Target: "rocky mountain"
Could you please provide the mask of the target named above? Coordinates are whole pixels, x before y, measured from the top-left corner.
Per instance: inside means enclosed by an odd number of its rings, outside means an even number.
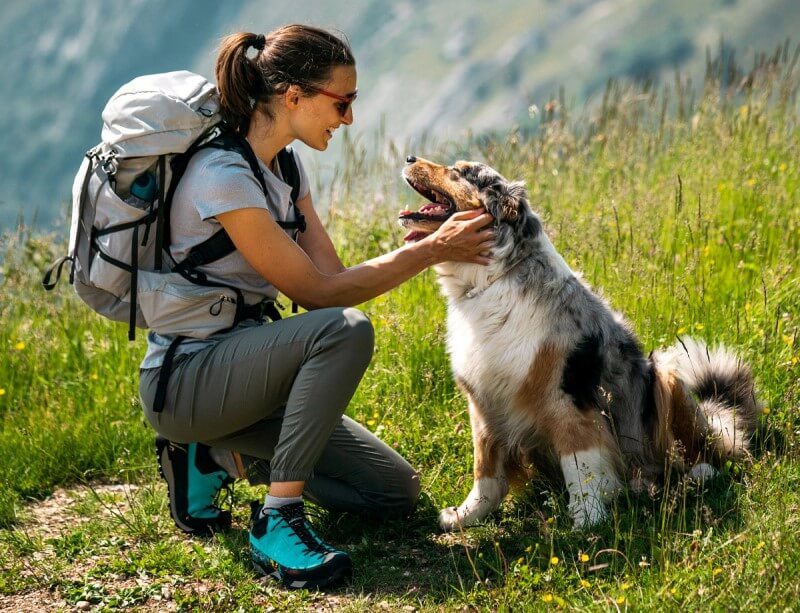
[[[138,74],[188,68],[212,77],[215,48],[221,35],[237,30],[266,31],[287,22],[309,22],[343,31],[352,43],[358,62],[360,93],[353,132],[374,133],[381,124],[386,136],[402,143],[459,138],[467,131],[501,130],[526,119],[530,105],[548,100],[561,86],[578,105],[600,93],[609,77],[670,77],[675,69],[700,76],[707,48],[717,49],[722,39],[742,57],[756,50],[769,52],[800,28],[800,4],[795,0],[710,0],[704,3],[693,0],[497,0],[490,3],[410,0],[309,0],[286,3],[261,0],[105,0],[6,0],[0,15],[0,79],[7,111],[1,115],[0,229],[8,228],[21,218],[45,227],[64,216],[72,178],[84,151],[99,140],[101,110],[107,98],[123,83]]]

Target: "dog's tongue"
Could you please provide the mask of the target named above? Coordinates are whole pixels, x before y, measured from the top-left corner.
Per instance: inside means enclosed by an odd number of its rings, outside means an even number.
[[[426,235],[424,232],[416,231],[411,231],[403,238],[404,242],[408,242],[414,240],[424,237]]]

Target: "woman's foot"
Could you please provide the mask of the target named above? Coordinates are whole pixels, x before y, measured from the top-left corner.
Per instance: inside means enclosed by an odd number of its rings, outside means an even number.
[[[218,508],[214,503],[216,496],[224,486],[233,481],[227,472],[212,459],[209,447],[200,443],[178,444],[157,435],[156,440],[156,450],[160,474],[167,481],[171,515],[177,527],[190,534],[204,534],[229,528],[231,524],[231,513]]]
[[[347,554],[331,547],[318,537],[306,519],[303,501],[274,508],[264,508],[255,502],[251,519],[250,542],[253,563],[262,574],[278,579],[288,588],[303,588],[312,589],[330,586],[352,576],[352,562]]]

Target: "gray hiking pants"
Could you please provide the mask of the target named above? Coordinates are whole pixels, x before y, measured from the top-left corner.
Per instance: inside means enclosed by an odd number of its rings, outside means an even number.
[[[412,510],[419,493],[419,478],[411,466],[398,454],[361,425],[343,414],[373,354],[373,328],[366,316],[356,309],[321,309],[260,326],[246,328],[199,352],[175,356],[162,413],[152,411],[160,369],[147,369],[140,372],[140,394],[146,417],[159,434],[178,443],[197,442],[241,453],[252,482],[306,481],[304,496],[328,509],[382,515],[398,515]]]

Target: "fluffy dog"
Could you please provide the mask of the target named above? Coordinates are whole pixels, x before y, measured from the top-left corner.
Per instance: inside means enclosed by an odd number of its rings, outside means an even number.
[[[468,399],[474,451],[474,484],[463,504],[440,511],[440,527],[451,530],[476,523],[498,508],[512,484],[528,481],[531,468],[563,476],[575,529],[601,522],[607,515],[607,505],[625,481],[641,489],[674,468],[701,480],[714,475],[721,462],[746,456],[759,409],[750,369],[724,347],[709,349],[704,343],[686,338],[667,350],[645,356],[628,324],[585,284],[556,251],[531,208],[522,182],[510,182],[485,164],[464,161],[446,167],[410,155],[402,173],[406,181],[429,201],[417,211],[402,210],[399,223],[410,231],[404,239],[412,242],[434,231],[456,211],[484,207],[495,219],[496,241],[490,266],[446,262],[436,267],[442,289],[448,301],[447,343],[456,382]]]

